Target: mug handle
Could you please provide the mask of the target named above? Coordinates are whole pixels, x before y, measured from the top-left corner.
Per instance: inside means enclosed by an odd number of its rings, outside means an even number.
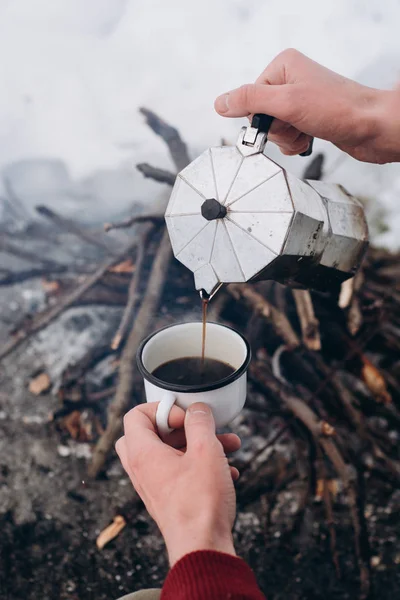
[[[173,431],[173,429],[169,427],[168,421],[170,412],[176,400],[175,395],[169,391],[165,391],[158,406],[156,414],[156,423],[158,431],[161,437],[165,436]]]

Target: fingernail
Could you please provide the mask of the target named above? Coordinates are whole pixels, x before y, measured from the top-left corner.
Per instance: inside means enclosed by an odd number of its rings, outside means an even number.
[[[218,113],[223,114],[229,111],[229,92],[218,97],[215,102],[215,108]]]
[[[208,406],[204,405],[194,404],[189,407],[186,412],[186,417],[188,418],[196,415],[197,416],[208,416],[212,413]]]

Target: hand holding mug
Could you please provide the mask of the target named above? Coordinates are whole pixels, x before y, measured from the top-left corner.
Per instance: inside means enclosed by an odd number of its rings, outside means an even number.
[[[186,412],[176,406],[172,407],[169,417],[169,424],[175,430],[162,441],[157,434],[156,423],[157,403],[148,403],[134,408],[124,418],[124,436],[118,440],[116,447],[119,457],[137,492],[160,529],[166,543],[171,566],[187,553],[199,550],[215,550],[235,555],[231,532],[236,512],[236,499],[232,478],[238,478],[237,470],[229,466],[226,454],[240,448],[240,439],[234,434],[216,435],[214,419],[210,407],[200,403],[192,404]]]

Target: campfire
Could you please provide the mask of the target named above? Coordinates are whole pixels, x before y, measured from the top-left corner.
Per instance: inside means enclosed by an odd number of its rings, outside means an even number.
[[[209,320],[226,323],[242,331],[252,346],[253,358],[249,371],[248,395],[244,416],[238,418],[238,428],[242,431],[243,449],[232,461],[242,474],[237,485],[239,507],[242,512],[255,505],[266,532],[273,531],[276,538],[289,540],[306,522],[310,505],[321,504],[320,519],[328,534],[333,570],[339,580],[344,572],[335,532],[343,511],[352,522],[352,566],[357,572],[359,597],[367,598],[372,586],[372,568],[378,559],[371,548],[366,487],[375,487],[380,502],[387,503],[400,481],[399,435],[400,427],[400,256],[371,247],[358,275],[342,285],[339,296],[291,289],[274,282],[224,285],[209,305]],[[43,205],[35,210],[58,231],[66,232],[95,249],[97,264],[89,271],[78,264],[69,267],[56,259],[23,250],[17,238],[4,226],[0,234],[0,251],[35,263],[30,270],[0,269],[0,286],[20,284],[40,277],[47,306],[24,316],[9,329],[9,337],[0,350],[0,360],[10,360],[17,348],[47,327],[72,307],[93,305],[119,307],[121,313],[113,330],[82,357],[63,368],[55,391],[57,399],[48,421],[62,440],[71,438],[80,444],[90,444],[92,451],[88,462],[87,481],[98,478],[115,458],[114,443],[121,434],[123,414],[145,398],[134,359],[141,339],[159,326],[196,315],[200,320],[201,303],[192,281],[192,274],[174,260],[162,214],[137,214],[121,222],[104,224],[105,232],[124,233],[122,238],[101,235]],[[164,140],[177,171],[189,164],[188,150],[178,131],[149,110],[140,109],[150,129]],[[114,515],[110,506],[110,522],[96,539],[100,550],[120,533],[132,517],[144,509],[133,491],[131,500]],[[36,397],[53,389],[54,382],[44,369],[32,373],[27,387]],[[176,174],[146,163],[136,166],[144,176],[172,187]],[[285,490],[296,490],[296,506],[280,507],[284,518],[274,519],[278,499]],[[320,179],[323,160],[317,155],[303,177]],[[102,373],[100,385],[92,375],[100,369]],[[32,228],[30,235],[41,237],[40,229]]]

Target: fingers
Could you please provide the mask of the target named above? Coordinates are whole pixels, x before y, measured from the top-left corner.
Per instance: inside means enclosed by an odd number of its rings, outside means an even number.
[[[229,117],[241,117],[256,113],[264,113],[286,122],[291,123],[297,120],[301,117],[303,106],[307,104],[307,86],[298,85],[304,78],[304,74],[315,69],[316,63],[295,49],[287,49],[279,54],[266,68],[257,79],[254,84],[247,84],[222,95],[215,100],[215,109],[221,115]]]
[[[283,153],[288,154],[299,154],[307,150],[312,138],[312,137],[303,133],[288,123],[275,119],[272,123],[269,134],[268,139],[278,145]]]
[[[231,433],[221,434],[217,435],[217,437],[221,443],[223,447],[225,454],[229,454],[238,451],[241,446],[241,441],[239,437],[235,434]]]
[[[215,108],[218,113],[224,116],[231,117],[242,117],[254,113],[265,113],[289,123],[295,122],[300,116],[305,99],[305,94],[298,94],[296,90],[297,86],[289,84],[280,85],[246,84],[223,95],[218,97],[215,102]]]
[[[115,444],[115,448],[118,455],[121,461],[123,467],[129,476],[130,476],[129,464],[125,436],[120,437]]]
[[[156,414],[158,403],[148,403],[137,406],[127,413],[124,418],[124,429],[126,441],[130,452],[134,456],[138,453],[147,450],[155,451],[162,449],[164,445],[157,433],[155,422]],[[174,428],[182,428],[185,416],[185,412],[180,408],[173,406],[170,413],[169,420],[169,425]]]
[[[125,436],[120,437],[115,444],[116,451],[121,461],[122,465],[129,477],[133,480],[134,477],[129,464],[127,448]],[[218,437],[227,453],[237,450],[241,445],[240,438],[234,434],[222,434]],[[233,481],[238,481],[240,474],[236,467],[230,466],[231,475]]]
[[[241,441],[239,437],[235,434],[231,433],[225,434],[220,434],[216,436],[222,444],[225,454],[229,454],[235,452],[239,449],[241,445]],[[182,429],[173,432],[164,438],[164,442],[176,449],[185,450],[186,448],[186,438],[185,431]]]
[[[230,468],[232,479],[233,481],[237,481],[239,478],[240,474],[237,468],[232,466],[230,466]]]
[[[298,75],[302,70],[313,61],[300,52],[292,48],[288,48],[280,53],[273,59],[256,80],[256,83],[274,85],[281,85],[294,82],[297,73]]]
[[[275,142],[280,148],[284,155],[297,155],[307,150],[312,138],[291,125],[291,120],[296,121],[300,114],[300,106],[298,102],[291,105],[288,101],[292,86],[273,86],[257,84],[239,88],[218,98],[215,104],[217,111],[225,116],[245,116],[259,112],[272,115],[276,117],[272,123],[269,135],[269,140]],[[275,99],[282,95],[282,102],[277,106]]]
[[[195,403],[189,407],[186,413],[184,426],[186,435],[187,449],[186,456],[193,454],[212,454],[214,457],[216,453],[222,456],[223,452],[222,444],[217,443],[215,432],[215,422],[210,407],[203,403]]]

